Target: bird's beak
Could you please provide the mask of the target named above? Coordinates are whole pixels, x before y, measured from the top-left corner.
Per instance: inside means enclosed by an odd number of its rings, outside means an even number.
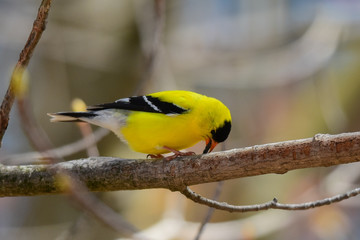
[[[206,141],[206,146],[203,152],[203,154],[208,153],[209,153],[215,148],[218,143],[210,138],[207,138]]]

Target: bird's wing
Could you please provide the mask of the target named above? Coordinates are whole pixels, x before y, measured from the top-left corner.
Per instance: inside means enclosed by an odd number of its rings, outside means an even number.
[[[148,95],[144,96],[138,96],[120,99],[112,103],[106,103],[88,107],[88,110],[94,111],[108,109],[118,109],[136,111],[149,112],[156,113],[169,114],[167,115],[174,114],[180,114],[184,113],[188,111],[188,109],[183,108],[171,102],[164,101],[159,99],[159,98]]]

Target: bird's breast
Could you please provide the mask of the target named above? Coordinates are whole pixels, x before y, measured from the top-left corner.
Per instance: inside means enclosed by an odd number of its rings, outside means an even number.
[[[202,140],[202,135],[198,130],[197,122],[192,118],[190,114],[167,115],[156,113],[135,112],[129,116],[125,126],[121,128],[121,133],[131,148],[135,151],[150,154],[159,154],[169,152],[161,147],[165,146],[173,149],[180,150],[191,146]]]

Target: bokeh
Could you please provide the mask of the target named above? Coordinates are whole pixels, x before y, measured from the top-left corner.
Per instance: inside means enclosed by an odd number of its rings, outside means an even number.
[[[317,133],[335,134],[360,130],[360,110],[358,106],[360,99],[360,1],[242,0],[165,0],[162,31],[158,33],[155,1],[143,0],[80,0],[74,1],[53,1],[46,29],[32,58],[28,70],[30,80],[29,89],[32,109],[38,122],[58,148],[82,138],[77,124],[50,123],[46,113],[71,110],[71,100],[79,97],[89,105],[113,101],[122,97],[175,89],[190,90],[220,99],[232,110],[233,128],[228,140],[214,151],[281,141],[313,137]],[[360,213],[358,197],[337,204],[305,211],[291,211],[273,210],[244,214],[223,212],[216,210],[200,239],[359,239]],[[0,198],[0,239],[118,239],[120,235],[77,208],[65,195],[54,196]],[[359,185],[359,163],[334,167],[298,170],[281,175],[272,174],[224,181],[219,200],[239,205],[262,203],[276,198],[283,203],[299,203],[329,197],[349,190]],[[180,194],[162,189],[110,192],[97,194],[103,201],[144,232],[149,239],[194,239],[200,223],[206,216],[208,208],[192,202]],[[0,97],[5,94],[12,70],[25,43],[35,18],[40,1],[0,0]],[[16,106],[14,107],[0,153],[0,159],[8,164],[29,164],[25,154],[34,151],[23,133]],[[133,153],[111,133],[98,142],[100,155],[127,158],[145,158],[145,154]],[[193,190],[211,198],[218,183],[193,186]],[[67,156],[68,160],[86,157],[86,151]],[[200,154],[205,143],[200,143],[191,149]]]

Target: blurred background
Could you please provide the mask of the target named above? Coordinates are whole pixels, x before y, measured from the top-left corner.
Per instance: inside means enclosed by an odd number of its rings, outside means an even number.
[[[229,149],[280,141],[312,137],[318,133],[334,134],[359,130],[360,110],[357,105],[360,100],[360,2],[352,0],[343,1],[275,0],[167,0],[163,11],[155,5],[161,1],[139,0],[76,0],[53,1],[46,29],[29,64],[30,83],[29,88],[32,108],[37,120],[57,147],[79,140],[82,136],[76,124],[51,124],[46,113],[70,110],[73,98],[81,98],[89,105],[106,102],[133,95],[176,89],[190,90],[220,99],[230,108],[233,119],[233,129],[223,148]],[[216,211],[199,239],[360,239],[360,206],[358,197],[341,203],[306,211],[284,211],[278,210],[241,214]],[[65,196],[0,198],[0,239],[117,239],[121,236],[90,216],[82,212]],[[345,192],[359,185],[359,163],[335,167],[299,170],[280,175],[275,174],[225,181],[218,200],[239,205],[262,203],[277,197],[281,203],[297,203],[312,201]],[[200,223],[209,211],[207,207],[193,203],[180,194],[161,189],[111,192],[98,194],[104,201],[142,231],[150,239],[195,239]],[[14,66],[30,32],[41,0],[0,0],[0,97],[4,96]],[[0,153],[0,161],[5,164],[29,164],[29,152],[33,151],[22,130],[16,107],[14,107]],[[146,158],[145,154],[133,153],[112,134],[107,134],[98,144],[100,155],[128,158]],[[218,183],[211,183],[191,187],[197,192],[211,198]],[[86,151],[66,156],[69,160],[87,156]],[[199,153],[203,150],[204,142],[191,149]]]

